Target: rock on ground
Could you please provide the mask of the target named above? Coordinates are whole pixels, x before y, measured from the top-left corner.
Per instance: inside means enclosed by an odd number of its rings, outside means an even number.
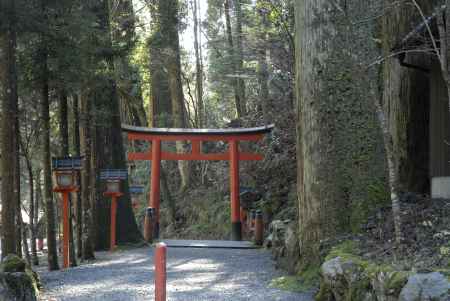
[[[408,276],[408,273],[389,269],[383,270],[383,267],[374,266],[362,261],[355,256],[353,259],[338,257],[332,258],[324,263],[321,268],[321,288],[316,300],[319,301],[331,301],[360,300],[369,301],[373,300],[384,301],[450,301],[450,283],[445,276],[437,272],[422,274],[415,274]]]
[[[402,290],[400,294],[399,301],[416,301],[425,300],[442,301],[446,301],[450,300],[450,282],[446,279],[444,275],[436,272],[432,273],[422,274],[417,274],[413,275],[408,278],[408,282]]]
[[[0,266],[0,301],[32,301],[37,300],[39,280],[37,276],[30,268],[26,267],[26,264],[24,260],[15,255],[7,255]]]

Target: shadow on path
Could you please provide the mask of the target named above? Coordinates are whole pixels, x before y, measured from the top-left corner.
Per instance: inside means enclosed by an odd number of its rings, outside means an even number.
[[[313,301],[311,294],[304,294],[283,291],[268,287],[271,280],[281,275],[274,268],[268,252],[261,250],[168,248],[167,282],[168,300],[179,301],[195,300],[232,301],[248,300]],[[127,301],[154,300],[153,249],[149,248],[136,249],[111,253],[103,252],[97,253],[98,261],[65,271],[53,272],[41,271],[41,275],[44,286],[42,300],[83,301],[101,300],[116,301]]]

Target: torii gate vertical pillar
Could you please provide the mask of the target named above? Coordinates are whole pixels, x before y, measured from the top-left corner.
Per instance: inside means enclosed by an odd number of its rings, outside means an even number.
[[[155,220],[153,230],[153,238],[159,238],[159,227],[160,205],[160,181],[161,159],[161,140],[156,139],[152,141],[152,152],[151,181],[150,204],[150,207],[153,207],[155,210]]]
[[[231,239],[237,241],[242,240],[241,224],[240,211],[240,207],[239,190],[240,192],[239,183],[239,145],[237,140],[231,140],[229,143],[230,165],[230,186],[231,194],[230,192],[231,202],[231,208],[232,230],[232,235]]]

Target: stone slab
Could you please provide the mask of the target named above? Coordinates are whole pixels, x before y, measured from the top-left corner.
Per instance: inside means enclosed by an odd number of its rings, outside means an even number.
[[[240,249],[255,249],[259,247],[248,241],[235,241],[213,240],[180,240],[162,239],[161,242],[164,242],[168,247],[177,248],[205,248]]]

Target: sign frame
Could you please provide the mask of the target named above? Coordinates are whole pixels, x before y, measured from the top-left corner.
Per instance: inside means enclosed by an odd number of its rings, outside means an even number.
[[[52,157],[52,170],[55,171],[60,171],[77,170],[81,170],[82,168],[82,161],[83,157]]]
[[[100,171],[100,179],[109,181],[112,180],[126,180],[128,177],[128,171],[125,169],[105,169]]]

